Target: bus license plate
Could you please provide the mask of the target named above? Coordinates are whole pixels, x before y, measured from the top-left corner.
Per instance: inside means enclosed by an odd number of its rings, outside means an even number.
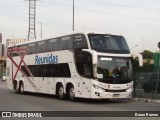
[[[121,95],[119,94],[113,94],[113,97],[119,97]]]

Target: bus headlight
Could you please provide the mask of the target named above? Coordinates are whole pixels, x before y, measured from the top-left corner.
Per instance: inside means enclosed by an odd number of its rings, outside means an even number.
[[[130,87],[125,91],[129,92],[132,92],[133,91],[133,87],[132,86]]]
[[[95,89],[105,91],[105,89],[94,84],[93,85],[93,86]]]

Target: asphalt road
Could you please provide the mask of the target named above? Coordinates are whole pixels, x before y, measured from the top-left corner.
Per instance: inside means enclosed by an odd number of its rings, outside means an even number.
[[[60,100],[55,96],[50,95],[38,94],[28,93],[24,95],[16,94],[13,90],[9,90],[6,85],[5,82],[0,81],[0,111],[160,111],[160,104],[151,103],[139,102],[132,101],[128,100],[92,100],[82,99],[78,99],[77,102],[72,102],[68,100]],[[64,120],[62,119],[69,120],[74,120],[72,119],[81,120],[105,120],[109,118],[107,117],[108,118],[101,116],[103,117],[96,118],[98,117],[63,117],[63,114],[62,117],[55,117],[51,120],[59,119],[57,120]],[[145,118],[139,117],[133,117],[129,118],[127,117],[123,118],[115,117],[119,120],[138,120],[136,119],[143,120],[153,120],[153,117],[148,118],[144,117]],[[115,120],[114,116],[108,119],[113,120]],[[154,120],[159,119],[157,116]],[[52,118],[48,118],[46,119],[50,119]],[[10,119],[12,118],[7,118]]]

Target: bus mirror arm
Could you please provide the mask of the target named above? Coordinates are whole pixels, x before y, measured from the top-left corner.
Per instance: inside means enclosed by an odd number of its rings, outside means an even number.
[[[136,52],[132,52],[131,55],[134,59],[137,57],[138,57],[139,62],[139,66],[142,67],[143,65],[143,59],[142,55]]]

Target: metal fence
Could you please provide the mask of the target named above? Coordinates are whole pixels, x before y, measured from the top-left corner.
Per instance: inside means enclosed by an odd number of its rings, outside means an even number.
[[[137,98],[141,98],[156,99],[160,99],[160,75],[156,73],[152,72],[137,72],[139,71],[133,73],[134,85],[133,97]]]

